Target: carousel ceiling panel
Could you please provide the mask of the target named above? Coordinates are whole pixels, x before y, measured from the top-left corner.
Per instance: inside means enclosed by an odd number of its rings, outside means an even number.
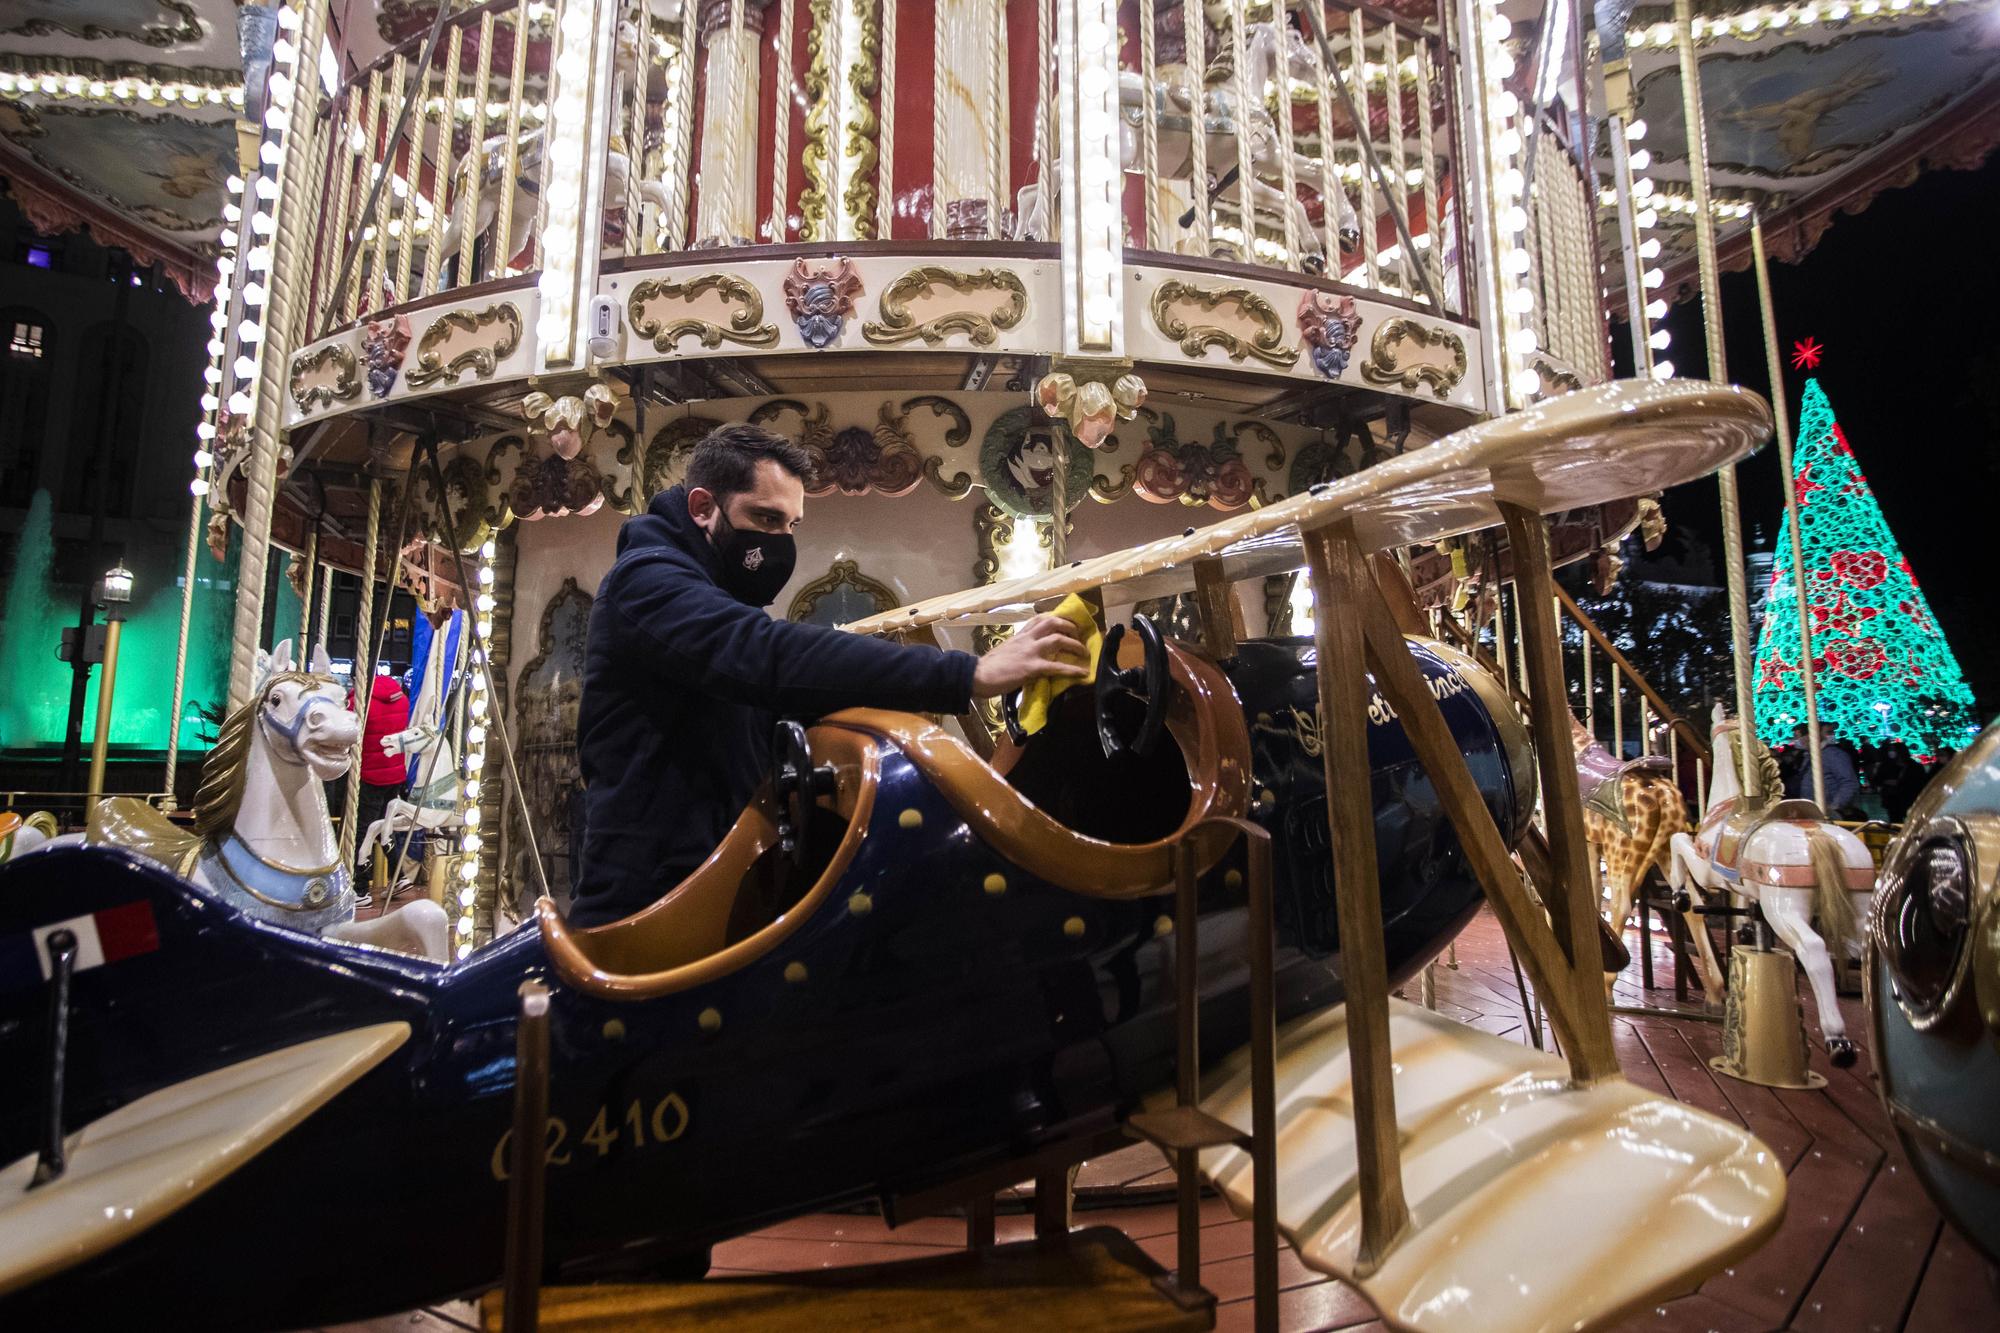
[[[1878,5],[1876,15],[1839,24],[1763,26],[1753,33],[1741,27],[1742,5],[1696,4],[1714,28],[1697,21],[1697,38],[1711,177],[1725,259],[1744,263],[1749,205],[1762,212],[1774,255],[1796,261],[1815,243],[1837,211],[1858,212],[1882,189],[1906,182],[1932,163],[1973,166],[2000,136],[2000,17],[1987,3],[1914,0],[1901,11]],[[1633,92],[1652,162],[1645,172],[1659,185],[1665,265],[1684,293],[1692,271],[1694,241],[1687,131],[1678,66],[1667,9],[1641,8],[1631,22],[1640,43],[1629,49]],[[1609,157],[1599,156],[1600,177],[1609,185]]]
[[[198,119],[171,112],[24,100],[0,100],[0,138],[87,196],[176,239],[193,243],[211,239],[220,228],[225,183],[234,166],[236,135],[231,119]]]
[[[0,8],[0,50],[92,56],[104,60],[141,60],[157,62],[166,54],[175,62],[235,66],[236,24],[234,0],[11,0]]]

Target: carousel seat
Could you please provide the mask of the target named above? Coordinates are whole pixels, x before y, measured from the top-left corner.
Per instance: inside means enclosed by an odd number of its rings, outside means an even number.
[[[1764,1241],[1783,1217],[1786,1185],[1782,1164],[1743,1127],[1638,1088],[1620,1077],[1577,1086],[1565,1062],[1392,998],[1389,1035],[1396,1077],[1395,1108],[1409,1223],[1376,1266],[1357,1262],[1362,1230],[1346,1009],[1333,1008],[1279,1029],[1276,1068],[1278,1226],[1307,1266],[1357,1285],[1393,1328],[1411,1330],[1599,1328],[1648,1301],[1686,1290]],[[1248,1050],[1237,1052],[1206,1077],[1202,1109],[1242,1133],[1251,1129]],[[1203,1150],[1200,1168],[1241,1216],[1253,1212],[1253,1166],[1248,1152],[1232,1147]]]
[[[767,954],[833,896],[864,845],[886,752],[900,752],[947,800],[981,842],[1029,874],[1072,892],[1115,899],[1159,892],[1172,883],[1172,850],[1190,828],[1213,816],[1242,814],[1247,798],[1250,744],[1236,696],[1219,670],[1191,654],[1171,649],[1176,684],[1162,743],[1151,758],[1112,762],[1101,756],[1086,690],[1066,694],[1050,726],[1022,747],[1006,746],[991,765],[937,724],[914,714],[858,709],[833,714],[809,733],[812,762],[836,769],[837,792],[811,808],[803,867],[793,866],[778,851],[778,811],[768,791],[760,792],[707,861],[657,903],[621,921],[590,929],[572,928],[546,898],[537,905],[539,928],[553,966],[566,983],[606,999],[637,1000],[678,992],[724,976]],[[1203,858],[1210,865],[1223,851],[1219,839]]]

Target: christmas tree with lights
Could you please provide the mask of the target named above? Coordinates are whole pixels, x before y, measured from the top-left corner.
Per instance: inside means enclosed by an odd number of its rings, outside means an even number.
[[[1789,515],[1782,529],[1757,652],[1754,702],[1759,734],[1770,745],[1789,743],[1794,726],[1806,721],[1799,617],[1795,600],[1803,587],[1811,630],[1817,704],[1823,735],[1862,744],[1900,738],[1921,759],[1945,747],[1960,749],[1979,731],[1973,697],[1945,638],[1858,465],[1817,378],[1808,378],[1804,389],[1791,483],[1796,494],[1804,568],[1803,580],[1794,578]],[[1818,344],[1800,343],[1793,365],[1808,369],[1818,363]]]

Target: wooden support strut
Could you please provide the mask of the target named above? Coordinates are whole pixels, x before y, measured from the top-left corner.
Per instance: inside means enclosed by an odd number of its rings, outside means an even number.
[[[1518,624],[1530,710],[1531,729],[1539,764],[1545,824],[1552,857],[1554,882],[1545,900],[1556,935],[1571,963],[1569,982],[1577,990],[1580,1054],[1593,1079],[1618,1073],[1598,970],[1602,967],[1598,933],[1598,899],[1582,817],[1582,804],[1572,751],[1546,523],[1538,512],[1503,501],[1499,505],[1515,556]]]
[[[1604,1036],[1600,1045],[1582,1035],[1591,1021],[1583,1011],[1592,1001],[1604,1013],[1594,960],[1587,991],[1573,979],[1573,970],[1537,905],[1531,900],[1438,704],[1409,655],[1403,633],[1380,596],[1362,597],[1355,617],[1364,632],[1378,687],[1400,718],[1406,736],[1437,791],[1439,803],[1452,822],[1468,860],[1515,953],[1525,965],[1545,1003],[1550,1021],[1578,1082],[1591,1082],[1618,1072],[1610,1051],[1608,1018],[1597,1018]],[[1348,947],[1343,924],[1343,951]]]
[[[1387,618],[1349,519],[1301,532],[1315,600],[1318,691],[1327,809],[1334,856],[1337,915],[1343,962],[1356,1135],[1356,1178],[1363,1227],[1355,1263],[1360,1274],[1372,1273],[1408,1226],[1409,1215],[1403,1189],[1389,1031],[1388,983],[1370,792],[1362,610],[1369,607]]]

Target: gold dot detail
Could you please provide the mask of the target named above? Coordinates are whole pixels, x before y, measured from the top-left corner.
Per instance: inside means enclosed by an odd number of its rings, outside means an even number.
[[[797,984],[802,983],[808,979],[808,970],[804,964],[794,960],[788,964],[784,970],[783,976],[788,983]]]
[[[990,873],[983,879],[983,890],[989,895],[997,896],[1005,893],[1007,886],[1006,878],[998,873]]]
[[[605,1022],[602,1029],[602,1037],[608,1041],[622,1041],[626,1035],[626,1028],[622,1019],[614,1018]]]
[[[1224,874],[1224,886],[1231,891],[1242,887],[1243,877],[1241,871],[1232,868]]]
[[[698,1025],[703,1032],[712,1034],[719,1031],[722,1025],[722,1018],[718,1009],[711,1007],[703,1010],[698,1017]]]
[[[1174,921],[1170,916],[1163,914],[1156,918],[1154,925],[1155,936],[1165,936],[1171,934],[1174,929]]]
[[[848,909],[851,914],[857,916],[867,915],[872,909],[872,899],[866,892],[855,892],[848,900]]]
[[[911,830],[920,828],[923,823],[922,812],[914,808],[907,808],[900,812],[898,819],[899,825],[902,829]]]
[[[1085,933],[1086,928],[1085,923],[1081,917],[1072,916],[1065,920],[1063,927],[1064,934],[1071,938],[1081,938]]]
[[[1256,796],[1255,802],[1259,809],[1268,810],[1275,806],[1275,795],[1270,789],[1260,789]]]

